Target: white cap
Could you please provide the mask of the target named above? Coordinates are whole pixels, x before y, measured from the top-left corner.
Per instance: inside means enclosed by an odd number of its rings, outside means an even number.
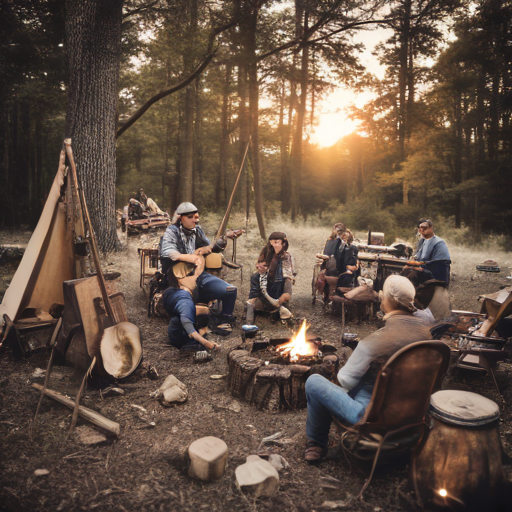
[[[189,202],[182,202],[177,208],[175,213],[180,216],[183,215],[199,212],[196,206]]]
[[[383,295],[391,299],[411,312],[415,312],[414,300],[416,291],[410,280],[403,276],[395,275],[390,275],[384,282],[383,290]]]

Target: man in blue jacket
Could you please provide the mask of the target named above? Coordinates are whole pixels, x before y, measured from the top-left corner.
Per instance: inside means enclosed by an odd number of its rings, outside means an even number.
[[[179,205],[173,219],[173,224],[169,225],[160,242],[160,254],[164,276],[177,262],[191,263],[197,267],[201,266],[201,257],[210,253],[214,248],[199,225],[199,214],[197,209],[192,203],[184,202]],[[202,272],[197,279],[198,302],[208,303],[213,300],[222,300],[222,317],[219,322],[233,325],[235,321],[233,314],[237,293],[237,288],[206,272]]]
[[[444,240],[434,234],[434,229],[432,221],[428,219],[423,219],[419,221],[418,230],[422,237],[418,244],[415,260],[424,263],[423,267],[430,271],[435,279],[443,281],[448,285],[450,280],[450,263],[451,265],[450,255],[446,244]]]

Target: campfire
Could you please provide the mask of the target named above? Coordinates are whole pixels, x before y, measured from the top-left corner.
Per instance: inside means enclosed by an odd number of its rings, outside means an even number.
[[[299,330],[290,337],[288,332],[273,338],[260,337],[242,338],[242,344],[228,355],[229,372],[228,377],[228,386],[233,395],[241,398],[261,409],[274,411],[306,408],[305,382],[311,372],[325,374],[328,378],[337,372],[337,363],[336,348],[307,331],[309,326],[304,319]]]
[[[286,358],[291,362],[296,362],[313,357],[316,358],[318,354],[318,345],[312,341],[308,341],[306,337],[306,332],[309,327],[307,323],[305,318],[297,334],[293,336],[289,342],[276,346],[276,352]]]

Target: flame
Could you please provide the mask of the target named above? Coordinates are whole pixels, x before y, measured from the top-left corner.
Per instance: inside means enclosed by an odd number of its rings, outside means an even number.
[[[277,350],[284,355],[288,354],[292,362],[298,361],[300,356],[312,356],[317,354],[318,350],[316,344],[306,341],[306,332],[309,327],[304,320],[300,329],[296,335],[288,342],[277,347]]]

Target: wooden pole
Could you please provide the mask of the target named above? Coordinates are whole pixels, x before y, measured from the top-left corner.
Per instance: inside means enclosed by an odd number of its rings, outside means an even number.
[[[233,188],[228,205],[227,206],[225,214],[216,235],[216,238],[224,234],[226,229],[229,218],[235,195],[240,179],[244,165],[247,155],[251,140],[250,136],[247,144],[242,162],[239,170],[238,175]]]
[[[98,248],[88,209],[83,190],[78,184],[76,168],[71,147],[71,139],[65,139],[64,141],[73,179],[75,186],[79,192],[83,210],[85,215],[89,230],[91,245],[91,250],[101,292],[107,314],[114,324],[117,322],[114,311],[109,298],[104,277],[101,268]]]
[[[94,425],[111,434],[118,436],[120,432],[120,425],[117,423],[106,418],[100,414],[84,406],[79,406],[79,415]],[[74,401],[58,392],[48,389],[44,390],[44,394],[49,397],[71,409],[73,409],[75,405]],[[33,382],[32,387],[39,391],[43,391],[43,386]]]

